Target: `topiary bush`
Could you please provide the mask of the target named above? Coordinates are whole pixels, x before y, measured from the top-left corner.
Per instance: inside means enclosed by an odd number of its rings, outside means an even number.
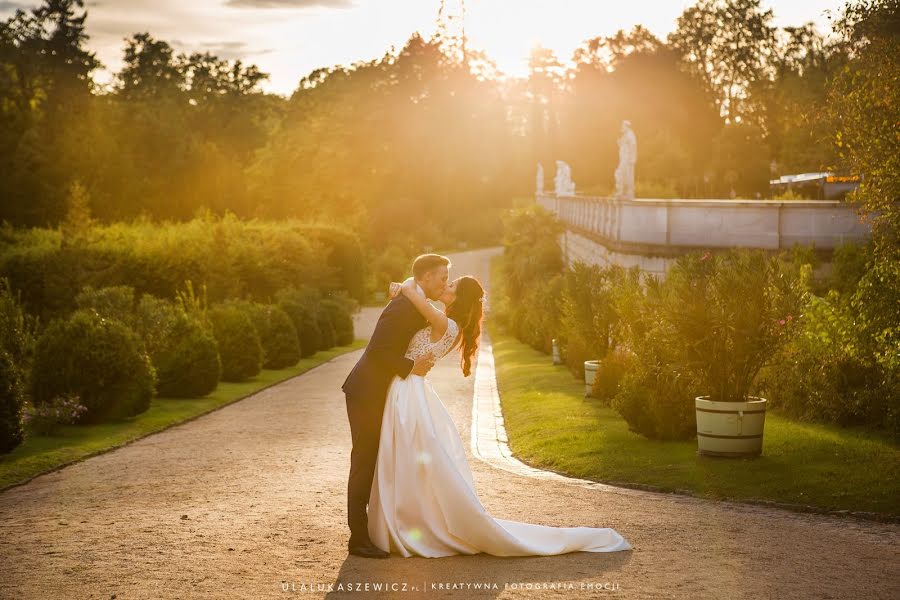
[[[169,332],[179,319],[180,315],[187,314],[183,309],[171,302],[145,293],[138,303],[134,318],[134,329],[141,338],[151,359],[166,349],[169,344]]]
[[[329,312],[335,333],[335,343],[340,346],[346,346],[353,343],[355,338],[354,325],[352,314],[353,310],[352,305],[348,299],[341,300],[333,298],[322,299],[321,305],[325,310]]]
[[[24,440],[23,419],[23,414],[25,403],[25,396],[20,372],[11,355],[4,350],[0,348],[0,454],[8,453],[20,444]]]
[[[135,325],[134,329],[142,340],[158,376],[157,392],[160,396],[188,398],[205,396],[216,388],[221,377],[221,364],[216,341],[212,333],[212,326],[202,319],[204,314],[192,311],[188,313],[181,305],[144,293],[131,318]]]
[[[114,286],[99,288],[87,285],[75,296],[75,303],[78,309],[93,310],[103,317],[118,320],[133,329],[135,328],[135,313],[134,288],[127,286]]]
[[[209,318],[213,327],[213,333],[218,346],[222,369],[222,380],[232,382],[243,381],[259,374],[262,366],[262,348],[259,336],[250,315],[238,305],[233,303],[224,303],[213,307],[209,311]]]
[[[13,293],[9,280],[0,278],[0,350],[7,352],[11,357],[13,364],[19,375],[19,379],[27,390],[27,378],[29,374],[39,322],[25,312],[21,300],[21,294]]]
[[[264,369],[282,369],[296,365],[300,359],[300,344],[294,324],[286,312],[277,305],[258,305],[263,317],[257,322],[261,327],[260,335],[264,354]]]
[[[92,310],[78,310],[69,317],[52,321],[36,343],[31,379],[32,400],[37,404],[48,402],[58,396],[78,395],[87,410],[79,419],[82,424],[122,419],[142,413],[149,408],[156,381],[156,373],[141,341],[135,333],[119,321],[102,317]]]
[[[321,345],[321,338],[322,334],[316,316],[318,299],[314,290],[307,288],[288,287],[280,290],[276,296],[276,303],[289,317],[294,324],[299,340],[301,357],[308,357],[314,355]]]
[[[320,341],[319,350],[328,350],[336,345],[336,334],[330,311],[319,302],[316,306],[316,319],[320,334]]]
[[[269,369],[279,369],[296,365],[300,358],[300,346],[295,326],[283,309],[276,305],[266,304],[245,300],[232,300],[230,304],[237,306],[250,317],[259,336],[263,352],[263,367]]]
[[[222,376],[223,368],[219,355],[217,342],[212,332],[195,319],[179,311],[172,324],[166,331],[161,344],[151,356],[153,363],[157,370],[159,383],[157,387],[159,396],[178,398],[190,398],[203,397],[215,390]]]

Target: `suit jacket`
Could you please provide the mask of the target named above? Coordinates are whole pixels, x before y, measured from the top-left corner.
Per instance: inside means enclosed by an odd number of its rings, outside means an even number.
[[[428,325],[426,320],[403,294],[399,294],[385,308],[379,318],[371,338],[362,356],[346,379],[342,387],[347,396],[366,403],[377,401],[384,402],[390,383],[395,375],[407,378],[415,362],[405,357],[409,343],[415,332]]]

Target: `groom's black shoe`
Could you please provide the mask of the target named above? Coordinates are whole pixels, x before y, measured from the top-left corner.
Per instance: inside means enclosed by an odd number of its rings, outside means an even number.
[[[351,545],[349,547],[349,554],[369,558],[389,558],[389,553],[382,550],[370,542],[368,541],[363,543]]]

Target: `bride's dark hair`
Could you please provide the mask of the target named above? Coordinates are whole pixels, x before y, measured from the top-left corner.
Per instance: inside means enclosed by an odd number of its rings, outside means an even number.
[[[481,333],[481,325],[483,317],[483,304],[484,290],[479,281],[472,276],[464,276],[459,279],[456,290],[456,299],[446,309],[447,316],[455,321],[460,327],[459,351],[461,358],[461,365],[464,376],[470,376],[472,357],[477,349]]]

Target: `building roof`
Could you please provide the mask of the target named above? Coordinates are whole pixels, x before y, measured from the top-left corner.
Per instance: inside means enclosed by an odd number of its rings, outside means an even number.
[[[814,172],[812,173],[807,173],[788,175],[784,175],[777,179],[770,180],[771,185],[812,181],[824,179],[835,174],[828,172]]]

